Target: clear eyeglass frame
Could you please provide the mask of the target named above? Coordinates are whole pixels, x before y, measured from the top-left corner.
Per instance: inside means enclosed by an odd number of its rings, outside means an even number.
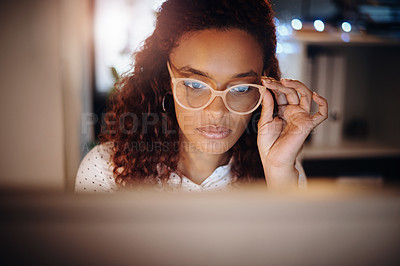
[[[235,114],[242,115],[246,115],[251,113],[255,111],[260,105],[262,101],[264,94],[266,90],[266,86],[255,84],[249,84],[245,83],[243,84],[239,84],[229,87],[222,91],[216,90],[206,83],[202,81],[196,79],[188,78],[175,78],[172,71],[169,60],[167,61],[167,65],[173,86],[173,96],[176,102],[182,107],[186,109],[195,111],[204,109],[210,105],[217,96],[221,97],[223,101],[226,108],[231,112]],[[196,108],[188,107],[182,104],[176,96],[176,85],[181,81],[193,81],[198,82],[207,86],[211,91],[211,96],[208,102],[202,106]],[[226,96],[228,92],[236,87],[240,87],[243,86],[252,86],[258,88],[260,93],[260,97],[256,105],[249,111],[243,112],[236,111],[229,107],[227,103]]]

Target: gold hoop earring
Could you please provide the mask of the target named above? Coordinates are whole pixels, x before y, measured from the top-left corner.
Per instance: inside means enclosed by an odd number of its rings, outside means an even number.
[[[167,95],[172,95],[172,94],[171,92],[167,92],[163,97],[162,102],[162,109],[164,113],[168,113],[169,112],[166,108],[165,104],[165,100]]]

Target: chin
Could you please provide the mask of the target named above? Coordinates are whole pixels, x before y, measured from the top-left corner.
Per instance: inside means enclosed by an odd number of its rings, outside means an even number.
[[[227,152],[236,142],[235,137],[231,135],[225,138],[218,139],[214,139],[205,137],[200,134],[196,134],[186,135],[184,133],[184,140],[181,144],[182,149],[190,152],[199,151],[203,153],[212,154],[223,154]]]
[[[198,150],[199,150],[202,152],[210,154],[223,154],[227,152],[231,147],[233,145],[228,145],[231,144],[227,141],[208,141],[210,140],[206,141],[198,142],[196,144]]]

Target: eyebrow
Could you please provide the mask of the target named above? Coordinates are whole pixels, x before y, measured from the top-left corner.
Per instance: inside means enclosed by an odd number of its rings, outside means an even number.
[[[201,71],[188,66],[185,66],[178,69],[179,72],[189,72],[193,74],[203,76],[212,79],[211,75],[206,72]],[[240,73],[233,76],[230,78],[233,79],[247,77],[256,77],[260,76],[254,71],[252,70],[244,73]]]

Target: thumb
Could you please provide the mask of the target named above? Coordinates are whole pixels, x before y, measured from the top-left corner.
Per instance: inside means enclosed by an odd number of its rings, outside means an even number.
[[[282,124],[283,121],[278,117],[273,118],[274,102],[272,96],[269,91],[266,91],[263,98],[262,105],[261,115],[258,124],[258,140],[259,148],[260,152],[267,153],[281,133],[283,125]]]
[[[263,96],[262,103],[262,107],[260,119],[258,125],[259,129],[261,126],[262,128],[264,124],[272,122],[273,118],[274,106],[274,101],[272,96],[269,90],[266,89],[266,90]],[[262,81],[265,86],[266,84],[264,83],[266,83],[264,79]]]

